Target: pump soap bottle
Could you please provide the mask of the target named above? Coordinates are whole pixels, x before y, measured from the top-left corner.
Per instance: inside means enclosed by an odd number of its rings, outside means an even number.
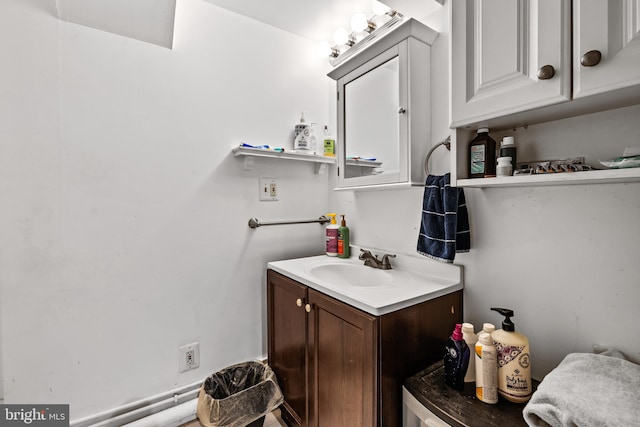
[[[502,325],[503,329],[494,331],[491,335],[498,354],[498,391],[500,395],[509,401],[517,403],[522,403],[526,402],[531,398],[532,390],[529,341],[527,337],[520,333],[515,331],[515,327],[509,318],[515,315],[512,310],[501,308],[491,308],[491,310],[496,311],[505,316]]]
[[[338,258],[350,258],[350,244],[349,229],[346,224],[345,216],[343,213],[340,227],[338,229]]]
[[[462,333],[462,324],[456,324],[454,331],[447,341],[445,348],[446,352],[444,356],[444,364],[445,374],[444,379],[445,383],[457,390],[464,391],[464,378],[469,365],[470,352],[469,348],[464,341]]]
[[[326,215],[330,220],[330,224],[326,228],[326,254],[329,256],[338,256],[338,231],[339,227],[336,222],[336,213],[330,213]]]

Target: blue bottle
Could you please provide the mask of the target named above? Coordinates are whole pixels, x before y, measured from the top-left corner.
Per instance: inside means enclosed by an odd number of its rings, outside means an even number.
[[[445,346],[446,352],[444,356],[444,364],[445,374],[444,379],[445,383],[457,390],[464,391],[464,378],[467,371],[470,357],[470,349],[463,339],[462,328],[462,324],[456,324],[454,331],[447,341]]]

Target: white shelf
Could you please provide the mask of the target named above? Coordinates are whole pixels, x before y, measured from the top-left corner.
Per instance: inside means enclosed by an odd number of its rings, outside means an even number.
[[[361,167],[376,168],[380,167],[382,164],[382,162],[360,159],[347,159],[346,162],[346,166],[354,166]]]
[[[299,152],[291,151],[279,151],[237,146],[232,149],[234,156],[240,156],[244,157],[244,169],[249,170],[253,169],[253,159],[256,157],[260,157],[275,158],[288,160],[312,162],[317,165],[315,173],[320,174],[325,173],[328,164],[336,164],[335,157],[324,156],[315,154],[303,154]]]
[[[527,175],[520,175],[505,177],[488,178],[466,179],[457,179],[456,184],[457,187],[475,187],[479,188],[498,187],[550,186],[559,185],[592,184],[619,183],[640,182],[640,168],[628,168],[624,169],[616,169],[558,173]]]

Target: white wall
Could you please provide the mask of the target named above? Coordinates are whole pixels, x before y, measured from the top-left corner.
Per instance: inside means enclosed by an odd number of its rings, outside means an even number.
[[[354,244],[414,253],[420,218],[422,189],[353,193],[330,193],[336,177],[314,174],[311,164],[257,159],[254,171],[243,171],[240,160],[230,156],[230,148],[242,141],[285,145],[301,110],[317,123],[334,122],[334,83],[326,75],[326,65],[308,61],[312,43],[197,0],[180,0],[177,6],[176,39],[172,50],[56,20],[53,0],[13,0],[0,2],[0,28],[5,66],[0,67],[0,235],[0,371],[5,403],[70,403],[74,419],[196,381],[230,363],[262,356],[266,352],[264,270],[267,261],[319,253],[322,249],[322,228],[311,225],[249,229],[245,223],[252,215],[264,220],[314,217],[329,210],[347,214]],[[639,300],[640,183],[542,188],[467,190],[472,230],[472,252],[456,258],[465,268],[465,319],[474,323],[501,320],[488,309],[496,305],[514,308],[516,327],[531,338],[534,374],[540,378],[569,351],[589,351],[593,343],[615,345],[638,359],[640,342],[632,327],[640,319],[633,304]],[[637,107],[614,114],[604,113],[576,121],[565,121],[528,130],[529,135],[555,134],[601,145],[609,141],[592,135],[607,125],[610,141],[639,133]],[[448,135],[447,25],[433,47],[433,142]],[[177,374],[177,346],[194,341],[201,343],[201,369]],[[262,176],[279,178],[280,202],[258,202],[258,179]],[[437,150],[432,171],[448,170],[448,152]],[[567,136],[563,127],[576,128]]]
[[[514,308],[516,329],[528,336],[531,342],[533,376],[542,379],[568,352],[591,351],[594,344],[613,346],[620,349],[636,361],[640,361],[640,336],[634,330],[640,319],[637,306],[640,296],[638,255],[640,250],[640,183],[525,188],[464,189],[470,216],[472,250],[467,254],[458,254],[456,263],[464,266],[465,286],[464,299],[465,319],[480,329],[483,322],[492,322],[500,328],[502,317],[490,307]],[[621,154],[624,145],[638,145],[640,105],[628,108],[518,129],[515,133],[522,160],[540,159],[553,153],[558,157],[582,155],[584,144],[595,144],[599,147],[586,150],[603,159]],[[339,213],[345,213],[349,221],[352,242],[360,246],[382,248],[392,251],[415,253],[422,205],[423,188],[403,190],[334,194]],[[441,13],[423,21],[438,28],[441,32],[432,49],[432,144],[442,140],[448,133],[448,18],[443,7]],[[446,173],[449,169],[449,153],[444,148],[434,151],[432,173]],[[496,140],[513,131],[494,134]]]
[[[328,64],[313,59],[314,43],[197,0],[178,0],[173,50],[55,19],[53,0],[12,0],[0,2],[0,37],[3,41],[3,65],[0,69],[0,228],[0,339],[4,403],[70,403],[72,420],[202,379],[226,365],[266,355],[265,268],[267,261],[319,253],[323,247],[323,233],[320,224],[249,229],[246,223],[251,216],[264,220],[314,218],[328,211],[328,175],[314,175],[312,164],[256,159],[254,171],[243,170],[241,160],[231,155],[231,148],[241,142],[287,146],[300,111],[306,111],[309,121],[328,123],[333,84],[326,76]],[[178,346],[199,340],[201,368],[178,374]],[[267,176],[279,179],[280,202],[258,202],[258,178]]]

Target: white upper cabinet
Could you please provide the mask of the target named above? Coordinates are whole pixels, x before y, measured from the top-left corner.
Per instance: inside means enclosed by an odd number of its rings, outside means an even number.
[[[506,127],[533,123],[640,103],[640,0],[464,0],[451,1],[451,127],[476,126]]]
[[[570,100],[571,95],[570,68],[570,30],[562,21],[568,18],[570,2],[554,0],[528,1],[501,0],[463,1],[452,1],[452,123],[453,127]]]
[[[574,99],[640,85],[640,0],[574,0],[573,4],[574,40],[573,63],[574,77]]]

